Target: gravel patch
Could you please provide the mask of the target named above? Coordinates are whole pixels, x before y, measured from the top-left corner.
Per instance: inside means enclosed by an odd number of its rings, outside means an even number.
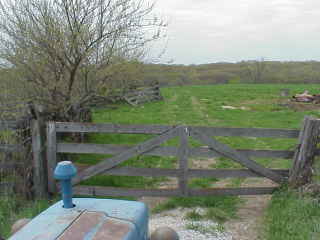
[[[190,211],[195,209],[185,209],[180,208],[172,210],[163,212],[163,213],[152,215],[149,222],[149,232],[152,233],[156,229],[160,227],[170,227],[175,230],[178,234],[181,240],[232,240],[230,233],[224,232],[219,224],[212,221],[204,220],[199,221],[195,221],[184,219],[185,214]],[[196,209],[197,212],[202,213],[205,209],[197,208]]]

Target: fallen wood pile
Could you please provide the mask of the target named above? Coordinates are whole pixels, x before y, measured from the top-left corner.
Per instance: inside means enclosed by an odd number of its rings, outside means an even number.
[[[317,104],[320,103],[320,94],[316,94],[312,95],[308,93],[310,92],[307,90],[305,91],[301,94],[296,94],[293,96],[292,97],[292,101],[298,102],[313,103]]]
[[[158,85],[151,87],[140,90],[130,92],[125,95],[124,98],[128,103],[134,106],[148,102],[154,101],[158,101],[163,99],[162,95],[161,94],[160,89]]]

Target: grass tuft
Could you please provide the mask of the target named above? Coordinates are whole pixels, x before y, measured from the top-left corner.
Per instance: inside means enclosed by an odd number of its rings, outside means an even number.
[[[203,216],[195,210],[193,210],[189,212],[185,215],[185,219],[191,220],[194,221],[199,221],[203,219]]]
[[[168,210],[180,207],[187,208],[199,207],[208,208],[215,208],[220,209],[220,210],[225,212],[230,216],[236,216],[236,212],[237,206],[241,203],[241,199],[239,197],[233,196],[212,196],[208,197],[180,197],[170,198],[167,202],[163,203],[160,204],[153,209],[153,213],[157,213]]]
[[[320,239],[320,211],[319,202],[309,196],[302,196],[296,192],[283,189],[274,194],[266,212],[264,234],[266,240],[313,240]]]
[[[9,196],[0,196],[0,233],[1,237],[8,238],[10,235],[11,227],[14,222],[21,218],[32,218],[34,217],[47,208],[57,200],[47,201],[49,200],[37,200],[30,202],[16,196],[11,195]]]

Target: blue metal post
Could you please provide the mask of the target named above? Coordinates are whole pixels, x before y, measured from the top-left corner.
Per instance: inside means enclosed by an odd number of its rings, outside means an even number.
[[[73,202],[72,201],[72,190],[71,179],[76,175],[77,171],[74,165],[69,161],[62,161],[64,162],[59,162],[55,169],[54,174],[55,179],[56,179],[60,180],[63,203],[63,207],[66,208],[73,208],[74,206]]]
[[[62,193],[63,205],[64,208],[73,208],[74,206],[72,200],[72,193],[71,180],[61,180]]]

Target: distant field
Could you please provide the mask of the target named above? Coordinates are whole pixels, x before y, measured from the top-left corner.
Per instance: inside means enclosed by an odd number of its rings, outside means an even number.
[[[280,97],[280,89],[285,88],[290,89],[290,94],[300,93],[306,89],[313,93],[318,93],[319,89],[317,85],[293,85],[245,84],[231,84],[227,85],[191,86],[180,87],[161,88],[165,101],[149,103],[136,107],[124,104],[115,109],[102,109],[94,111],[93,120],[98,123],[139,124],[164,124],[177,125],[181,124],[211,126],[244,127],[285,128],[299,128],[304,115],[312,115],[320,118],[320,107],[312,104],[301,104],[312,110],[304,111],[297,111],[285,105],[289,98]],[[296,140],[284,139],[254,138],[226,137],[219,137],[219,140],[237,148],[291,150],[295,148]],[[162,178],[155,179],[148,178],[130,177],[98,176],[84,182],[85,184],[130,187],[150,187],[162,181]],[[97,143],[130,144],[135,144],[151,137],[143,135],[95,134],[90,136],[89,141]],[[138,167],[160,167],[168,168],[176,166],[176,158],[141,156],[130,160],[123,164]],[[267,159],[256,159],[262,164],[268,167],[281,168],[289,168],[291,160]],[[75,161],[85,164],[92,164],[98,162],[104,155],[78,155]],[[215,164],[209,165],[213,168],[226,168],[239,167],[239,165],[229,160],[218,158]],[[165,145],[175,145],[177,141],[172,140]],[[223,109],[223,106],[231,106],[238,109]],[[191,141],[191,145],[198,145],[196,141]]]
[[[298,128],[304,115],[309,114],[320,116],[320,105],[318,110],[299,112],[278,105],[283,102],[284,98],[280,97],[280,89],[285,88],[290,89],[290,95],[308,90],[312,93],[316,93],[320,94],[320,85],[287,85],[255,84],[230,84],[228,85],[188,86],[180,87],[162,88],[161,91],[165,99],[163,102],[150,103],[139,107],[134,108],[128,105],[122,106],[116,110],[96,111],[94,115],[94,122],[101,122],[159,124],[186,124],[216,126],[243,127],[295,128]],[[249,110],[223,110],[221,107],[226,105],[237,107],[247,107]]]

